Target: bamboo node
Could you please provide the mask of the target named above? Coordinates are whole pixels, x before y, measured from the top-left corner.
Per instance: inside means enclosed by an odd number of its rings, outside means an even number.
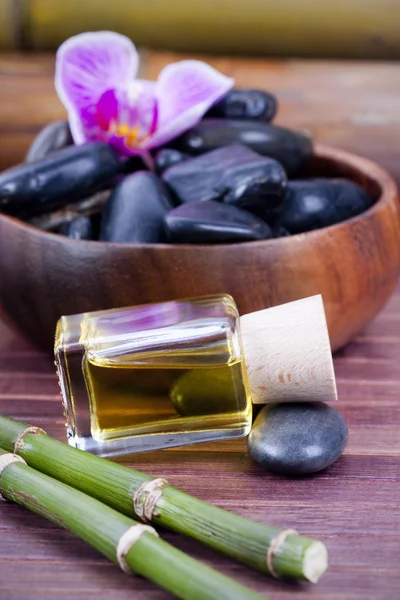
[[[137,543],[143,534],[143,533],[147,532],[157,537],[160,537],[153,527],[142,524],[138,524],[131,527],[124,532],[118,541],[116,549],[116,557],[119,565],[122,570],[127,573],[131,573],[131,570],[125,558],[128,553],[135,543]]]
[[[0,455],[0,477],[5,469],[10,465],[15,462],[21,462],[25,464],[26,464],[26,461],[21,457],[15,454],[9,453],[4,454]],[[0,500],[5,501],[7,501],[1,493],[0,494]]]
[[[15,441],[14,448],[14,454],[17,454],[20,449],[23,439],[24,435],[28,433],[32,433],[36,434],[38,433],[42,433],[46,434],[46,432],[42,429],[38,427],[34,426],[29,426],[21,432],[18,436]]]
[[[133,494],[133,506],[135,514],[144,522],[151,521],[155,516],[159,516],[160,512],[156,512],[156,505],[162,495],[162,489],[165,484],[168,484],[167,480],[161,478],[157,478],[152,480],[144,482]]]
[[[279,532],[271,541],[268,548],[266,558],[266,562],[269,573],[275,578],[279,579],[279,576],[276,572],[273,565],[273,560],[275,556],[279,551],[285,540],[287,536],[292,535],[298,535],[297,531],[293,529],[286,529]]]

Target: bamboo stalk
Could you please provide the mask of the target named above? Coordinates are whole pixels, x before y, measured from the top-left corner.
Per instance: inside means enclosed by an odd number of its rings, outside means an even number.
[[[118,563],[116,548],[121,536],[137,523],[97,500],[35,470],[23,462],[13,462],[4,468],[0,476],[0,491],[4,498],[15,502],[46,518],[72,532],[95,548],[113,562]],[[150,580],[179,598],[190,600],[260,600],[264,597],[214,570],[180,551],[150,532],[145,531],[127,552],[125,559],[130,570]],[[0,447],[0,457],[8,453]]]
[[[400,57],[400,41],[398,33],[400,9],[398,0],[324,0],[302,0],[285,0],[278,2],[251,0],[244,2],[228,2],[224,0],[193,2],[154,0],[150,3],[143,0],[113,0],[110,18],[110,3],[106,0],[70,0],[66,1],[44,0],[2,0],[0,4],[5,14],[0,20],[0,48],[26,49],[40,51],[54,49],[69,36],[82,32],[112,28],[132,38],[138,46],[174,51],[203,52],[228,56],[235,54],[266,56],[333,58],[391,59]],[[13,27],[12,12],[15,18],[14,45],[9,30]]]
[[[316,583],[327,567],[327,550],[322,542],[296,534],[291,530],[283,530],[246,519],[197,499],[169,485],[164,485],[155,506],[152,523],[188,535],[213,548],[260,571],[279,577],[291,577]],[[74,448],[55,440],[43,433],[26,433],[18,445],[18,454],[24,458],[30,466],[90,495],[129,516],[135,516],[132,498],[142,484],[154,480],[151,476]],[[28,425],[0,415],[0,445],[12,453],[16,440]]]

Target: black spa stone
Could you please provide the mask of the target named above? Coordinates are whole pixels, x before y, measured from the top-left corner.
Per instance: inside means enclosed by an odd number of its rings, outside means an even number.
[[[128,176],[116,187],[107,202],[101,226],[100,239],[104,241],[130,243],[153,243],[165,241],[164,225],[163,216],[174,207],[167,188],[156,174],[144,171],[139,171]]]
[[[273,213],[281,209],[284,203],[287,179],[283,167],[276,160],[260,156],[259,158],[244,164],[239,164],[234,167],[225,169],[224,173],[215,188],[224,203],[231,204],[249,211],[257,215],[261,218],[267,218]]]
[[[286,175],[281,165],[277,161],[259,155],[244,146],[236,145],[217,149],[197,157],[191,158],[171,167],[164,172],[163,179],[168,185],[180,203],[203,201],[219,201],[249,210],[262,217],[279,208],[282,204],[285,196],[286,180]]]
[[[119,160],[113,148],[105,143],[95,142],[79,146],[71,146],[53,153],[38,162],[19,165],[0,173],[0,211],[10,214],[24,217],[51,211],[89,196],[97,191],[106,187],[117,173],[119,168]]]
[[[372,197],[357,184],[351,181],[336,179],[331,180],[321,178],[310,180],[297,180],[289,181],[287,187],[287,197],[278,223],[292,233],[299,233],[324,227],[338,223],[356,215],[368,209],[373,203]]]
[[[289,231],[282,226],[278,225],[274,225],[273,227],[272,225],[272,237],[275,238],[287,237],[291,235]]]
[[[37,135],[31,145],[24,161],[28,163],[40,160],[52,153],[73,144],[73,141],[68,121],[59,120],[51,122],[42,129]]]
[[[335,409],[324,403],[314,403],[300,402],[266,405],[258,415],[248,438],[248,447],[251,457],[266,469],[287,475],[303,475],[317,472],[328,467],[340,457],[346,445],[348,437],[348,432],[346,424],[343,418]]]
[[[79,215],[73,219],[68,222],[62,224],[59,229],[59,233],[70,238],[80,240],[88,240],[93,239],[93,227],[91,217],[83,215]]]
[[[174,165],[182,162],[189,158],[189,155],[172,148],[165,148],[156,153],[155,160],[155,169],[156,173],[161,175],[166,169]]]
[[[271,237],[271,229],[267,224],[254,215],[236,207],[210,201],[201,201],[183,204],[165,215],[165,230],[169,243],[185,243],[210,244],[243,242],[255,240],[267,239]]]
[[[204,119],[195,127],[186,132],[175,141],[174,145],[181,151],[194,155],[202,154],[220,147],[239,144],[247,146],[259,154],[275,159],[281,163],[290,177],[306,166],[312,154],[312,142],[306,135],[297,132],[260,121],[219,119]]]
[[[271,94],[261,90],[247,89],[234,89],[229,92],[216,104],[206,113],[205,117],[208,118],[212,117],[234,119],[241,119],[262,120],[269,123],[274,117],[277,110],[277,99]]]
[[[140,156],[123,157],[120,158],[120,165],[119,174],[124,175],[129,174],[137,171],[146,170],[147,168],[146,164],[145,164]]]

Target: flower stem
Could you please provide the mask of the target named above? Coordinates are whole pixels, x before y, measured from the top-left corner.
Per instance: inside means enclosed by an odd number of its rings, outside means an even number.
[[[153,157],[150,152],[146,151],[139,156],[142,158],[143,162],[148,168],[150,171],[154,172],[155,170],[155,162]]]
[[[327,568],[327,550],[322,542],[290,532],[283,533],[281,529],[249,520],[192,497],[169,485],[165,485],[157,502],[152,523],[188,535],[221,552],[260,571],[280,577],[287,577],[316,582]],[[135,517],[132,499],[142,484],[151,481],[153,477],[74,448],[55,440],[43,433],[26,433],[17,452],[34,468],[90,495],[127,515]],[[12,453],[16,439],[28,425],[0,415],[0,445]]]

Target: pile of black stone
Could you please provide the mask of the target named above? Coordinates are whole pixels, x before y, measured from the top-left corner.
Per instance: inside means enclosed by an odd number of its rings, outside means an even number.
[[[120,160],[111,146],[101,142],[93,142],[78,146],[74,146],[67,121],[51,122],[35,139],[23,163],[0,174],[0,210],[29,222],[37,227],[73,238],[130,243],[182,243],[213,244],[269,239],[300,233],[338,223],[364,211],[372,205],[373,199],[356,183],[342,179],[305,179],[300,177],[307,167],[313,152],[312,141],[306,135],[270,124],[276,112],[277,102],[271,94],[255,90],[233,90],[207,113],[198,125],[147,158],[146,165],[139,156]]]

